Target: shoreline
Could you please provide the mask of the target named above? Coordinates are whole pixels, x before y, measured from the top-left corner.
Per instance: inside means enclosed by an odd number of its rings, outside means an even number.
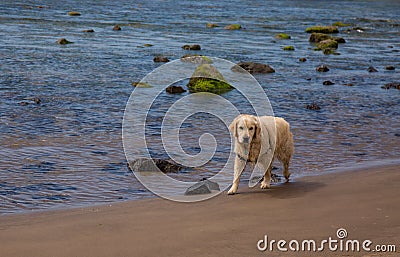
[[[320,172],[321,173],[304,174],[291,178],[291,181],[295,181],[299,179],[310,177],[318,176],[322,176],[333,173],[337,173],[350,172],[355,171],[361,169],[370,169],[380,167],[384,168],[390,166],[400,166],[400,159],[396,159],[390,158],[391,159],[376,160],[353,163],[344,163],[339,166],[335,167],[328,168]],[[91,208],[95,208],[105,206],[111,206],[117,204],[133,202],[138,201],[145,201],[153,199],[164,199],[156,195],[149,195],[142,198],[134,199],[119,200],[114,201],[99,203],[76,205],[67,206],[61,207],[51,207],[46,209],[42,209],[22,210],[16,212],[0,214],[0,218],[6,216],[30,214],[52,212],[65,211],[77,209]],[[248,178],[242,176],[240,188],[247,188]],[[277,183],[273,183],[272,186],[282,185],[282,181]],[[277,175],[281,175],[279,171]],[[220,193],[224,195],[224,191]],[[257,185],[255,188],[259,187]],[[210,200],[206,199],[205,201]]]
[[[303,177],[287,184],[276,185],[267,191],[257,188],[249,189],[245,186],[239,187],[239,194],[232,196],[222,194],[209,200],[196,203],[178,203],[156,198],[122,202],[101,206],[6,215],[0,216],[0,252],[6,256],[172,256],[279,256],[283,253],[278,251],[257,251],[256,243],[266,235],[273,240],[311,239],[320,241],[336,235],[337,228],[347,229],[349,239],[370,240],[375,244],[395,244],[400,252],[400,207],[398,203],[398,185],[400,181],[400,165],[388,165],[380,168],[357,169],[351,172],[333,172],[316,176]],[[342,252],[343,256],[382,256],[364,252]],[[290,256],[311,256],[319,252],[288,252],[283,254]],[[324,256],[337,256],[338,252],[324,251]],[[383,256],[392,256],[386,252]]]

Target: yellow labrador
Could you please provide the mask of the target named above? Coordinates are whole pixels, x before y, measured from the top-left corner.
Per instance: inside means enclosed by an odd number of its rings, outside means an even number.
[[[264,172],[264,178],[261,184],[262,189],[270,188],[272,165],[274,159],[277,158],[284,166],[283,174],[287,182],[290,176],[289,167],[289,163],[294,151],[293,136],[290,130],[289,123],[282,118],[269,116],[256,117],[252,115],[243,114],[236,117],[230,125],[229,129],[235,140],[234,152],[236,154],[234,166],[234,177],[233,182],[228,194],[235,194],[238,188],[241,174],[247,162],[256,163]]]

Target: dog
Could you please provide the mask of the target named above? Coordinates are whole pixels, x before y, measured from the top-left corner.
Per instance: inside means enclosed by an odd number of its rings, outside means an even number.
[[[289,171],[289,164],[294,151],[293,135],[290,130],[290,126],[288,122],[282,118],[269,116],[264,116],[258,117],[246,114],[241,114],[235,118],[228,128],[235,140],[234,153],[236,154],[234,166],[234,176],[232,186],[228,192],[229,195],[235,194],[238,188],[241,175],[247,162],[250,162],[260,166],[258,167],[265,171],[263,180],[261,183],[261,188],[264,189],[270,188],[272,165],[274,158],[278,159],[284,166],[283,174],[287,183],[291,174]]]

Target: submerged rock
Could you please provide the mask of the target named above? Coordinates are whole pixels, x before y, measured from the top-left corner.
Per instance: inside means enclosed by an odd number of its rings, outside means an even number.
[[[372,66],[368,67],[367,71],[371,73],[374,72],[378,72],[378,70]]]
[[[288,51],[294,51],[295,50],[294,46],[285,46],[284,45],[283,50]]]
[[[391,88],[400,90],[400,83],[396,82],[392,82],[394,83],[388,83],[381,87],[381,88],[386,89],[391,89]]]
[[[56,43],[61,45],[72,44],[73,42],[66,40],[68,39],[62,38],[58,40],[57,39]]]
[[[305,58],[299,58],[299,61],[302,62],[306,62],[308,60]]]
[[[340,55],[340,53],[338,53],[337,54],[336,49],[331,48],[327,48],[323,50],[323,54],[327,55],[331,54],[336,55]]]
[[[192,45],[184,45],[181,47],[185,50],[201,50],[201,46],[198,44],[194,44]]]
[[[88,33],[92,33],[96,32],[92,29],[85,29],[87,30],[83,30],[82,32]]]
[[[332,39],[333,37],[329,35],[322,33],[317,33],[315,32],[311,34],[309,38],[309,42],[315,43],[319,43],[320,42],[328,39]]]
[[[157,172],[161,171],[164,173],[172,173],[177,172],[183,168],[185,167],[183,166],[175,163],[170,160],[158,159],[140,158],[133,161],[129,162],[128,163],[128,167],[131,171],[136,172]]]
[[[121,29],[122,28],[118,25],[115,25],[113,28],[114,31],[120,31]]]
[[[241,72],[244,70],[252,74],[259,73],[274,73],[275,71],[272,67],[266,64],[259,63],[253,62],[240,62],[231,68],[232,71]]]
[[[207,23],[206,26],[208,28],[213,28],[218,27],[218,25],[214,23]]]
[[[191,195],[208,194],[212,192],[213,191],[220,191],[220,187],[219,187],[218,183],[205,179],[205,180],[199,182],[191,186],[186,190],[185,195]]]
[[[317,45],[316,49],[314,50],[334,49],[337,49],[338,47],[338,42],[334,41],[336,40],[331,39],[327,39],[327,40],[320,41]]]
[[[184,90],[183,87],[179,86],[171,85],[170,87],[169,85],[166,89],[166,92],[170,94],[174,94],[186,92],[185,88]]]
[[[75,11],[72,11],[68,12],[68,15],[71,16],[79,16],[82,14],[80,13]]]
[[[196,55],[186,55],[182,56],[180,60],[183,62],[186,62],[198,64],[211,64],[213,63],[212,59],[208,57],[203,55],[199,55],[195,54]]]
[[[323,84],[324,85],[334,85],[335,83],[331,81],[327,80],[328,81],[324,81]]]
[[[154,87],[149,84],[150,83],[142,82],[132,82],[132,86],[138,88],[151,88]]]
[[[156,62],[169,62],[169,59],[167,57],[163,56],[157,56],[153,58],[153,61]]]
[[[316,71],[321,72],[325,72],[329,71],[329,68],[325,65],[321,65],[317,67],[316,70]]]
[[[197,92],[209,92],[219,94],[229,91],[234,88],[230,84],[226,82],[223,76],[215,67],[210,64],[200,64],[196,69],[192,75],[187,86],[190,92],[194,93]]]
[[[313,27],[309,27],[304,31],[308,33],[312,33],[314,32],[328,34],[339,33],[339,31],[337,27],[335,26],[311,26]]]
[[[238,30],[242,28],[240,24],[230,24],[232,25],[228,25],[223,28],[226,30]]]
[[[283,33],[281,33],[277,35],[276,34],[275,38],[280,39],[291,39],[291,36],[287,34]]]
[[[351,25],[352,24],[348,24],[341,22],[335,22],[331,25],[333,26],[340,27],[347,27]]]
[[[395,66],[389,65],[390,66],[386,66],[385,69],[388,70],[395,70]]]
[[[321,107],[314,103],[312,104],[310,104],[306,105],[306,109],[313,110],[320,110],[321,108]]]

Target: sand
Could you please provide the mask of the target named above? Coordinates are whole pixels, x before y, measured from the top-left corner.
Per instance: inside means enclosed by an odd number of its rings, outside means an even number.
[[[0,216],[0,256],[69,256],[233,256],[396,256],[400,251],[400,166],[383,166],[381,167],[334,173],[302,178],[287,184],[278,185],[267,191],[256,188],[250,190],[243,184],[239,189],[239,194],[232,196],[224,194],[210,200],[197,203],[177,203],[161,199],[152,199],[127,202],[104,206]],[[269,240],[297,240],[312,239],[318,242],[327,238],[338,239],[336,233],[338,228],[345,228],[348,234],[347,239],[363,241],[368,239],[373,242],[371,249],[377,244],[396,244],[397,253],[351,252],[329,251],[328,247],[322,252],[281,252],[276,248],[262,252],[257,249],[257,242],[267,235]]]

